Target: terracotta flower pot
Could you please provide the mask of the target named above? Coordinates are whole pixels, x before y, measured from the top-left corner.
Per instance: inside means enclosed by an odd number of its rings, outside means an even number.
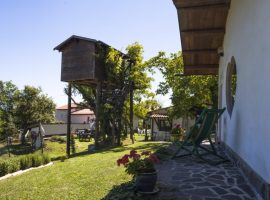
[[[148,172],[140,173],[137,175],[135,183],[137,191],[142,192],[152,192],[154,191],[157,179],[157,172],[155,171],[151,172]]]

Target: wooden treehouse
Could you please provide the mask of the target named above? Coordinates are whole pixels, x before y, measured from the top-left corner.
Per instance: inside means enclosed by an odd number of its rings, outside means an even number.
[[[62,53],[61,74],[61,81],[68,82],[73,82],[78,84],[91,85],[95,85],[101,81],[107,81],[107,76],[105,67],[104,60],[100,59],[103,54],[109,50],[110,46],[103,42],[93,39],[77,36],[74,35],[69,38],[54,48],[54,50],[57,50]],[[123,57],[127,57],[122,52],[118,51]]]
[[[71,111],[71,84],[77,84],[86,85],[96,89],[96,125],[95,144],[98,148],[98,142],[100,115],[100,106],[102,103],[102,99],[107,98],[118,98],[120,102],[126,98],[128,93],[130,93],[130,99],[131,105],[133,101],[133,89],[132,85],[127,87],[121,88],[116,84],[109,80],[109,73],[106,67],[106,63],[105,59],[108,52],[111,47],[105,43],[97,40],[73,35],[54,48],[54,50],[57,50],[62,53],[61,72],[61,81],[67,82],[69,83],[68,92],[68,98],[67,143],[67,155],[70,156],[70,135],[71,127],[70,129],[71,117],[70,119]],[[130,70],[132,62],[127,55],[117,50],[122,59],[127,61],[128,65],[128,69]],[[130,121],[132,122],[133,112],[133,104],[130,106],[131,117]],[[133,130],[132,126],[130,130]]]

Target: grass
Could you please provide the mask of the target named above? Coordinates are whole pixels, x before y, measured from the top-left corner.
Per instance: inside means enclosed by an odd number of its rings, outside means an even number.
[[[104,198],[114,187],[130,181],[131,177],[124,172],[124,168],[116,166],[116,160],[124,154],[132,149],[143,150],[147,149],[153,151],[154,151],[165,144],[154,142],[141,142],[139,141],[134,144],[107,150],[99,151],[93,154],[90,154],[74,157],[63,162],[55,162],[52,166],[40,169],[33,170],[19,176],[0,181],[0,199],[45,199],[91,199],[96,200]],[[86,146],[82,145],[80,148],[84,149]]]

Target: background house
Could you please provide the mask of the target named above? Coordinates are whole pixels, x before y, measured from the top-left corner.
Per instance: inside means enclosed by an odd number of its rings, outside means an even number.
[[[270,150],[270,117],[269,113],[270,91],[269,77],[270,71],[270,11],[270,0],[262,0],[258,1],[250,0],[237,0],[233,1],[227,0],[198,0],[194,1],[180,0],[173,0],[178,12],[181,39],[184,61],[185,75],[194,75],[219,74],[219,108],[227,107],[227,109],[219,121],[219,129],[218,138],[223,145],[231,157],[242,170],[259,195],[264,199],[270,199],[270,158],[269,154]],[[236,88],[232,87],[234,82],[236,82]]]
[[[151,137],[152,135],[154,140],[170,140],[170,133],[173,127],[174,128],[178,123],[182,128],[189,129],[194,123],[194,119],[188,118],[176,118],[170,119],[169,116],[169,109],[173,108],[171,107],[166,107],[168,108],[163,108],[155,110],[148,112],[147,117],[147,122],[151,131]]]
[[[92,120],[95,119],[95,115],[93,111],[89,109],[81,109],[75,104],[71,104],[71,123],[88,123]],[[63,105],[65,106],[60,106],[56,108],[56,112],[55,117],[57,122],[60,122],[67,123],[67,117],[68,109],[67,105]]]

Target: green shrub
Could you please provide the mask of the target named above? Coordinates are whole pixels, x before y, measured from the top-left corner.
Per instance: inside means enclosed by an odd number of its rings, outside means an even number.
[[[8,172],[8,163],[6,161],[2,161],[1,159],[0,164],[0,176],[3,176],[7,174]]]
[[[61,156],[60,158],[61,162],[64,162],[67,158],[67,156]]]
[[[50,162],[51,160],[48,154],[42,154],[43,164],[46,164]]]
[[[43,164],[43,159],[42,155],[37,154],[33,154],[31,155],[32,161],[32,167],[37,167]]]
[[[25,170],[23,169],[27,169],[31,167],[32,167],[32,159],[31,155],[27,155],[20,157],[20,169]]]
[[[20,162],[18,158],[11,158],[13,159],[7,160],[8,168],[8,173],[12,173],[17,171],[20,170]]]

